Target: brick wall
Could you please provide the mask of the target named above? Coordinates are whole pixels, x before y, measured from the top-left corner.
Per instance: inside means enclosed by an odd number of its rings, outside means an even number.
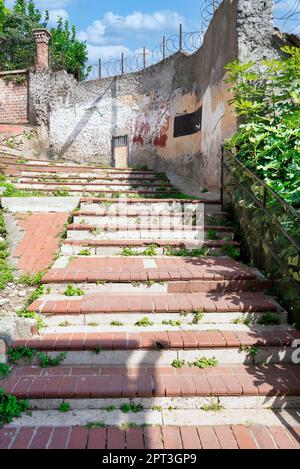
[[[0,72],[0,123],[10,123],[15,124],[28,123],[28,81],[26,72],[7,74]],[[19,83],[14,80],[11,81],[11,77],[15,77],[18,81],[20,76],[24,76],[25,80]],[[9,76],[9,82],[7,79]]]

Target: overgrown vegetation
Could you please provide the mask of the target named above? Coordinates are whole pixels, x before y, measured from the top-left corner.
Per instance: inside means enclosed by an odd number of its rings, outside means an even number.
[[[59,366],[62,361],[64,361],[67,355],[67,353],[66,352],[62,352],[57,355],[57,356],[53,358],[49,356],[42,352],[40,352],[39,354],[38,352],[38,357],[41,368],[55,367]]]
[[[13,396],[9,394],[5,393],[4,389],[0,388],[0,426],[11,423],[15,418],[19,418],[23,412],[27,411],[29,407],[29,402],[26,400],[20,400]]]
[[[9,254],[8,249],[8,244],[6,241],[6,231],[3,213],[0,209],[0,236],[5,240],[0,242],[0,291],[4,289],[8,282],[12,282],[14,278],[12,269],[7,262],[7,258]]]
[[[154,244],[152,244],[144,250],[142,251],[133,250],[131,246],[126,247],[122,249],[121,255],[124,256],[128,257],[133,256],[147,256],[152,257],[157,255],[157,250],[158,246]]]
[[[25,360],[29,362],[30,363],[32,363],[35,357],[36,352],[37,351],[26,346],[16,346],[18,347],[10,348],[8,349],[8,353],[9,361],[14,364],[20,361],[21,360]]]
[[[16,0],[14,6],[11,11],[4,9],[3,0],[0,1],[0,27],[1,43],[0,70],[10,70],[23,69],[34,65],[35,53],[35,41],[33,30],[39,28],[47,28],[49,21],[49,14],[47,10],[43,16],[35,4],[34,0]],[[61,70],[63,69],[77,77],[82,79],[90,72],[86,66],[88,58],[87,46],[86,43],[77,39],[75,26],[70,26],[69,22],[59,18],[56,26],[50,29],[52,37],[50,44],[50,55],[52,68],[55,70]]]
[[[0,363],[0,379],[3,379],[10,375],[11,370],[11,366],[5,363]]]
[[[287,56],[279,60],[262,60],[258,68],[256,62],[251,61],[245,64],[235,61],[231,63],[226,67],[228,71],[228,82],[232,83],[231,91],[233,95],[232,103],[240,120],[239,130],[227,143],[228,148],[235,151],[238,158],[270,186],[277,193],[296,208],[300,209],[300,190],[299,179],[300,157],[300,89],[299,85],[300,75],[300,48],[286,46],[281,49]]]
[[[267,326],[270,325],[277,325],[281,324],[281,320],[279,315],[268,312],[269,313],[265,313],[261,318],[258,323],[261,325]]]
[[[183,248],[179,249],[175,249],[169,246],[166,250],[165,254],[168,256],[185,257],[205,257],[209,254],[209,249],[204,247],[203,248],[195,249],[187,249]]]
[[[84,294],[83,290],[79,288],[75,288],[73,285],[69,284],[64,292],[64,295],[69,297],[78,296],[83,296]]]

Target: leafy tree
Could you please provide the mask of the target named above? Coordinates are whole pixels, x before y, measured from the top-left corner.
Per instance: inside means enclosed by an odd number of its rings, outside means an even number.
[[[1,41],[1,36],[3,32],[3,25],[7,15],[9,14],[9,11],[6,7],[5,9],[4,0],[0,0],[0,39]]]
[[[297,208],[300,208],[300,111],[300,48],[286,46],[282,49],[287,57],[277,60],[264,60],[259,64],[249,62],[245,64],[235,61],[227,66],[228,74],[228,82],[233,84],[231,90],[234,98],[230,101],[235,107],[235,111],[239,119],[239,130],[227,143],[228,147],[236,152],[237,157],[248,167],[257,174],[282,197]]]
[[[68,21],[63,22],[62,18],[59,18],[56,28],[51,29],[52,38],[51,45],[51,49],[52,67],[57,70],[64,69],[76,76],[77,78],[84,79],[88,71],[84,72],[88,56],[86,43],[76,39],[76,29],[74,25],[71,28]]]
[[[10,15],[4,7],[4,0],[0,0],[0,34],[1,40],[0,69],[7,70],[26,68],[33,65],[35,60],[35,39],[32,30],[38,28],[47,28],[50,14],[46,11],[44,18],[40,11],[35,5],[34,0],[17,0]],[[50,46],[50,57],[52,68],[55,70],[65,69],[67,72],[83,79],[88,72],[85,68],[88,58],[86,43],[76,39],[76,30],[74,26],[70,27],[69,23],[64,21],[60,18],[56,27],[51,28],[52,39]]]

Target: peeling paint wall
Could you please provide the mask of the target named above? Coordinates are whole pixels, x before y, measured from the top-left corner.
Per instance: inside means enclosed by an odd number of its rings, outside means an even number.
[[[30,76],[30,122],[42,126],[49,135],[47,152],[49,157],[86,162],[111,163],[111,140],[113,136],[129,135],[129,164],[141,164],[157,170],[179,175],[194,183],[201,188],[218,189],[220,178],[220,144],[235,131],[236,125],[235,117],[228,104],[230,96],[226,82],[226,64],[237,58],[259,57],[275,55],[272,43],[272,0],[224,0],[215,15],[204,38],[202,47],[193,55],[178,53],[167,60],[143,71],[114,78],[79,83],[66,73],[32,72]],[[174,122],[177,116],[195,113],[202,106],[202,120],[198,132],[174,138]]]

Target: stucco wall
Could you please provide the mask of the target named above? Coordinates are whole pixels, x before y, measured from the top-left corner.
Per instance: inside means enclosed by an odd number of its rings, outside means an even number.
[[[220,177],[220,143],[233,133],[236,127],[235,117],[228,104],[229,95],[228,86],[224,80],[226,76],[225,65],[236,58],[246,59],[272,55],[272,0],[224,0],[214,16],[200,49],[190,57],[180,52],[163,63],[153,66],[140,73],[126,75],[119,77],[79,83],[64,72],[55,73],[32,71],[30,75],[30,122],[41,126],[48,134],[48,155],[52,158],[63,158],[76,161],[111,163],[111,136],[129,134],[130,164],[145,164],[151,168],[180,175],[202,187],[214,190],[218,188]],[[201,129],[194,134],[177,138],[173,137],[175,116],[192,113],[201,107],[202,111]]]

